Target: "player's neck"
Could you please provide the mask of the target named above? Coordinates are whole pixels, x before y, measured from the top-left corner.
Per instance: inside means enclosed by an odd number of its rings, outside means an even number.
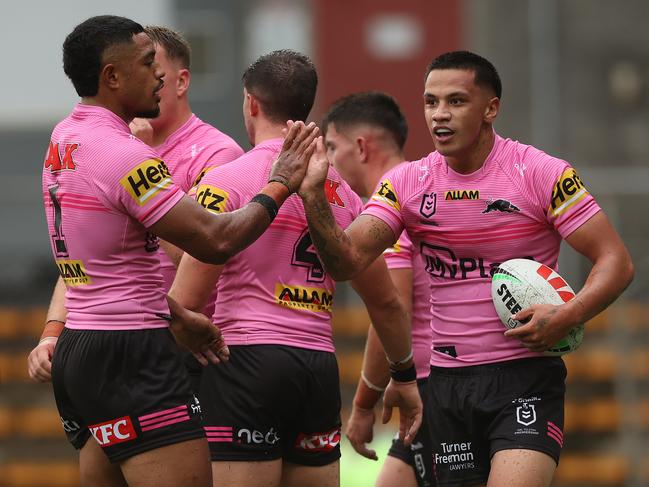
[[[469,147],[461,153],[455,154],[451,156],[444,156],[448,166],[456,172],[462,174],[470,174],[478,170],[482,167],[493,148],[495,141],[495,134],[490,124],[482,130],[475,144]]]
[[[192,115],[192,111],[188,103],[180,103],[174,116],[170,117],[166,123],[159,125],[152,121],[152,125],[154,128],[152,144],[153,147],[157,147],[161,145],[174,133],[187,122]]]
[[[367,174],[367,178],[365,178],[365,187],[362,196],[368,198],[371,196],[384,174],[396,166],[404,161],[404,155],[400,152],[390,152],[381,154],[376,161],[369,164]]]
[[[283,129],[285,129],[286,125],[282,123],[275,123],[265,120],[259,120],[254,128],[254,132],[253,145],[256,146],[268,140],[278,138],[283,138],[284,136]]]
[[[124,112],[120,104],[104,97],[98,95],[93,97],[82,97],[81,102],[83,105],[96,106],[104,108],[112,112],[120,118],[128,125],[133,119],[135,115],[128,113]]]

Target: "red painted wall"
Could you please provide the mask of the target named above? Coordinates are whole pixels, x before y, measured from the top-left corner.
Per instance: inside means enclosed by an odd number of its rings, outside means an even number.
[[[319,76],[319,88],[313,119],[320,120],[331,103],[340,97],[357,91],[374,90],[385,91],[397,99],[408,120],[409,126],[409,137],[406,146],[406,158],[417,159],[433,150],[429,134],[425,125],[422,99],[425,69],[432,59],[443,52],[462,48],[461,42],[462,0],[314,0],[313,5],[315,48],[315,54]],[[405,58],[395,59],[381,59],[374,56],[368,45],[368,27],[378,16],[387,15],[408,16],[420,29],[422,42],[421,47]]]

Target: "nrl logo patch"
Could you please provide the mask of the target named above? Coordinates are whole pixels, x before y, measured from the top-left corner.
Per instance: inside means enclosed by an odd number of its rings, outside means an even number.
[[[537,418],[535,410],[535,406],[527,403],[525,403],[521,406],[517,407],[516,412],[516,416],[517,422],[525,426],[529,426],[535,422]]]
[[[428,218],[435,214],[436,210],[436,205],[437,195],[435,192],[430,194],[425,194],[423,195],[420,207],[420,213],[423,217]]]

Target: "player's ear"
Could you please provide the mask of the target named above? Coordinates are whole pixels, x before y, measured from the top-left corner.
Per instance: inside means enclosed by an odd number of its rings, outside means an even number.
[[[119,88],[120,78],[118,70],[116,66],[112,63],[108,63],[103,66],[100,73],[99,80],[100,85],[104,84],[106,86],[110,89],[115,89]]]
[[[500,99],[497,97],[492,97],[489,101],[485,109],[484,118],[485,122],[493,124],[498,114],[500,106]]]
[[[249,115],[255,117],[253,116],[258,116],[261,110],[261,106],[258,99],[253,95],[249,93],[246,93],[246,97],[248,97],[248,105]]]
[[[189,69],[181,69],[178,74],[178,78],[177,85],[176,89],[178,97],[182,97],[189,89],[191,76]]]
[[[368,151],[369,150],[368,146],[368,142],[366,138],[362,136],[358,136],[355,140],[356,144],[356,148],[358,152],[358,156],[361,163],[366,163],[369,156]]]

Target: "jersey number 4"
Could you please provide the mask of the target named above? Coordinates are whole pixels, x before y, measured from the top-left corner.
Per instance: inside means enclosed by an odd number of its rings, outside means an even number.
[[[292,265],[300,267],[304,267],[308,269],[307,278],[307,282],[322,282],[325,280],[326,274],[325,270],[316,252],[308,229],[305,229],[296,243],[295,242],[292,260]]]

